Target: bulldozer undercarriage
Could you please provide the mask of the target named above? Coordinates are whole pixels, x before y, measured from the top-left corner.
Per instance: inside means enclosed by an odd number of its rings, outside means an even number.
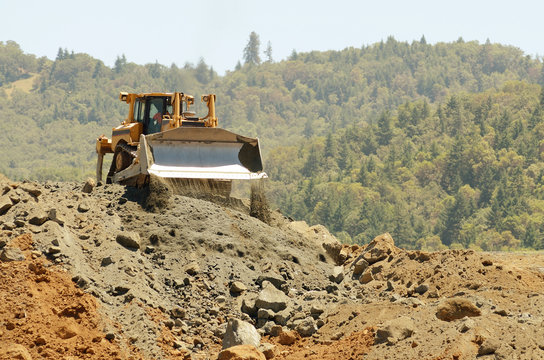
[[[116,146],[114,153],[112,162],[107,176],[106,183],[109,184],[113,183],[113,175],[129,167],[137,156],[137,147],[123,143]],[[134,179],[129,179],[121,184],[128,185],[135,185]]]

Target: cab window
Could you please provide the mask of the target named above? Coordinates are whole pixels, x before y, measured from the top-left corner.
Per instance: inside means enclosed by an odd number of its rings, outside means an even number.
[[[162,121],[162,117],[164,113],[165,103],[165,98],[150,98],[147,103],[148,107],[146,113],[147,117],[146,126],[147,124],[146,134],[150,134],[160,132],[161,128]]]
[[[144,118],[144,104],[143,99],[137,99],[134,104],[134,121],[139,122],[143,122]]]

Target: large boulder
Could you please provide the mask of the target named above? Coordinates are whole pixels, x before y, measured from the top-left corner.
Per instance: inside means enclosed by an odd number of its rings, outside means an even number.
[[[231,318],[228,322],[227,327],[225,334],[223,338],[223,344],[222,348],[225,349],[238,345],[251,345],[255,347],[259,346],[261,337],[257,331],[254,326],[249,323],[235,318]]]
[[[218,356],[217,360],[266,360],[266,356],[253,345],[237,345],[221,351]]]
[[[363,259],[370,265],[382,260],[386,259],[389,255],[394,254],[398,252],[398,248],[395,247],[393,239],[389,233],[385,233],[376,237],[372,242],[368,244],[364,251],[362,255]]]
[[[255,302],[256,307],[260,309],[269,309],[278,312],[286,308],[288,303],[289,299],[283,292],[279,290],[271,283],[267,281],[264,281],[262,290],[259,294]]]
[[[452,298],[446,300],[439,305],[436,313],[436,317],[441,320],[446,321],[451,321],[464,318],[466,316],[470,317],[481,316],[481,310],[477,307],[470,301],[468,299],[460,298]]]

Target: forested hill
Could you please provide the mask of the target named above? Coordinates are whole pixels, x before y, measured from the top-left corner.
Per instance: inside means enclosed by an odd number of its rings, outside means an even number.
[[[293,217],[325,225],[346,241],[364,242],[385,231],[391,232],[403,247],[425,249],[439,249],[446,246],[479,248],[489,250],[524,248],[544,249],[544,96],[539,85],[516,81],[478,94],[458,93],[441,103],[430,104],[423,100],[405,103],[392,112],[384,112],[375,124],[350,126],[330,133],[325,137],[311,139],[302,145],[276,148],[268,156],[267,169],[273,176],[274,198],[282,210]]]
[[[425,39],[408,43],[389,38],[385,42],[339,51],[293,53],[286,61],[244,65],[220,77],[203,60],[195,65],[135,64],[120,56],[112,69],[90,56],[60,49],[55,60],[25,54],[15,42],[0,43],[0,127],[5,139],[0,146],[0,171],[12,178],[79,180],[94,173],[95,162],[94,141],[99,134],[106,134],[126,116],[126,106],[117,99],[119,91],[183,91],[196,95],[212,92],[217,94],[220,126],[242,134],[260,137],[265,155],[265,164],[272,180],[273,201],[294,217],[325,223],[348,240],[365,241],[376,232],[389,231],[406,245],[417,247],[439,246],[441,241],[448,245],[477,243],[484,235],[496,239],[495,230],[507,246],[538,245],[541,227],[537,203],[538,174],[528,170],[540,167],[539,151],[523,140],[537,141],[539,95],[544,76],[542,62],[513,47],[496,44],[458,41],[454,43],[426,44]],[[519,227],[530,224],[526,218],[499,226],[491,221],[486,209],[492,209],[501,185],[508,186],[515,176],[534,182],[525,185],[523,196],[535,203],[514,216],[528,215],[538,240],[526,240],[527,236]],[[467,148],[484,146],[485,159],[466,163]],[[471,209],[452,216],[462,194],[471,199]],[[450,165],[451,161],[466,167],[480,164],[493,165],[466,169]],[[505,163],[520,163],[516,171],[505,170]],[[470,224],[474,225],[471,236],[466,235]],[[476,176],[493,178],[491,183]]]

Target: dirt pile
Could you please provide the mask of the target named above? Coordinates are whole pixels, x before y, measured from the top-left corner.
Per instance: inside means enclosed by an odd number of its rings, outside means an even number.
[[[372,359],[471,359],[478,355],[494,358],[543,358],[544,255],[477,254],[471,251],[447,251],[431,253],[398,249],[387,233],[365,246],[342,245],[321,226],[310,227],[302,222],[292,222],[277,212],[269,212],[267,224],[250,215],[251,208],[242,201],[209,198],[201,199],[170,194],[166,200],[161,186],[154,198],[130,188],[115,185],[99,186],[82,191],[83,184],[55,183],[12,183],[2,178],[0,186],[0,254],[2,278],[13,277],[1,290],[6,306],[0,305],[1,345],[20,344],[33,358],[43,356],[45,350],[54,358],[108,357],[158,359],[183,358],[200,359],[217,358],[230,319],[234,318],[255,327],[261,336],[260,352],[279,359],[367,358]],[[36,304],[47,303],[41,310],[71,326],[61,332],[52,320],[29,319],[32,313],[14,304]],[[50,324],[49,330],[16,333],[25,324]],[[38,281],[43,274],[35,274],[32,269],[46,269],[49,281]],[[33,287],[43,287],[27,301]],[[45,343],[35,341],[39,331]],[[49,294],[52,299],[42,298],[40,294]],[[67,343],[77,343],[73,349]]]
[[[32,236],[23,235],[12,240],[8,248],[4,248],[3,255],[8,251],[19,256],[11,261],[6,255],[0,263],[0,273],[2,281],[0,283],[0,359],[17,359],[43,358],[58,359],[62,358],[85,359],[124,359],[129,357],[128,353],[122,351],[116,342],[108,340],[106,334],[100,330],[104,327],[104,320],[97,313],[97,303],[95,298],[77,288],[66,272],[52,266],[39,252],[33,251]],[[134,348],[132,358],[140,358]]]

